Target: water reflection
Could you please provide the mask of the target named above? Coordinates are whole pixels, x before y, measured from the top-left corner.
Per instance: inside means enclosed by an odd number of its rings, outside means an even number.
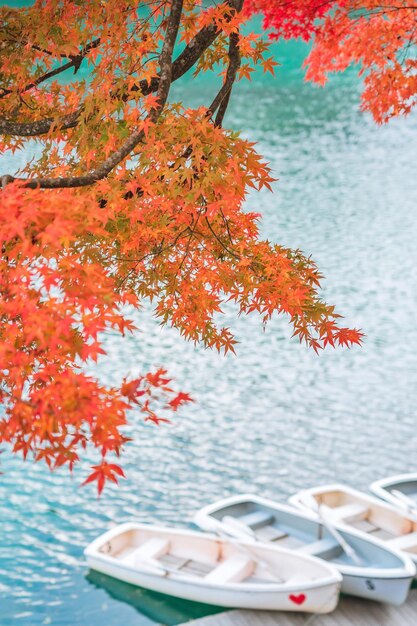
[[[153,623],[163,624],[165,626],[174,626],[199,617],[224,611],[222,607],[215,607],[200,603],[183,600],[137,587],[97,572],[91,569],[86,576],[87,581],[98,588],[104,589],[111,598],[118,601],[126,603],[133,607],[143,616],[147,617]]]

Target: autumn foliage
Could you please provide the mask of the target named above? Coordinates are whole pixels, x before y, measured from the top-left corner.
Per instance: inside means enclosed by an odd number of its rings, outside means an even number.
[[[387,122],[390,118],[408,113],[417,102],[417,59],[416,55],[417,33],[417,6],[407,0],[247,0],[245,7],[248,14],[263,13],[265,27],[270,29],[271,39],[300,37],[307,41],[313,39],[313,45],[306,61],[306,79],[325,84],[329,73],[343,71],[352,65],[357,67],[360,75],[364,77],[364,87],[362,97],[362,109],[370,112],[378,123]]]
[[[316,351],[326,346],[359,344],[360,332],[339,325],[339,315],[317,295],[321,276],[313,261],[299,251],[258,239],[258,215],[243,209],[248,190],[269,187],[273,177],[252,143],[222,126],[234,82],[249,75],[254,64],[272,72],[275,66],[263,37],[239,32],[247,16],[238,0],[229,0],[206,8],[196,1],[137,2],[122,0],[39,0],[27,9],[1,8],[0,123],[3,155],[24,150],[34,156],[20,172],[3,172],[0,211],[0,245],[1,318],[0,365],[2,371],[0,441],[53,467],[67,464],[71,469],[89,444],[97,449],[101,458],[88,477],[101,490],[106,480],[116,480],[124,471],[110,459],[118,456],[127,440],[124,431],[129,409],[142,410],[146,419],[159,424],[191,397],[173,390],[165,369],[105,385],[85,372],[84,365],[104,353],[100,340],[109,328],[123,335],[135,331],[130,312],[150,302],[158,320],[175,327],[185,338],[225,352],[234,349],[235,341],[230,331],[218,324],[223,303],[231,300],[239,313],[257,312],[265,322],[278,312],[287,315],[296,336]],[[192,110],[170,99],[170,85],[187,72],[220,71],[219,88],[212,101]],[[306,14],[300,1],[292,19],[288,14],[276,36],[312,33],[314,18],[326,16],[325,9]],[[90,72],[79,75],[81,64]]]

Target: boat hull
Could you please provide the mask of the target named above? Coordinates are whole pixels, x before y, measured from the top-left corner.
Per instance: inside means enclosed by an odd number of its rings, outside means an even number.
[[[396,605],[401,605],[406,601],[412,581],[412,577],[402,578],[384,578],[372,576],[367,577],[362,575],[352,575],[345,572],[342,568],[338,568],[343,577],[342,587],[341,589],[342,593],[389,604]]]
[[[239,589],[226,590],[214,585],[209,587],[194,583],[188,579],[183,581],[175,580],[148,572],[130,569],[108,562],[102,557],[87,556],[87,563],[90,568],[133,585],[178,598],[228,608],[256,609],[263,610],[294,611],[317,613],[328,613],[334,610],[338,602],[340,587],[340,583],[334,583],[315,589],[309,589],[303,592],[297,587],[292,588],[288,587],[285,591],[275,591],[268,592]]]

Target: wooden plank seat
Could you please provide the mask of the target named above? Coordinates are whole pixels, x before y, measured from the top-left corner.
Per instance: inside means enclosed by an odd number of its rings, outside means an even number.
[[[139,546],[129,550],[119,556],[124,562],[131,566],[135,566],[145,562],[155,564],[157,564],[157,559],[168,552],[170,547],[170,543],[168,540],[161,537],[152,537]]]
[[[138,547],[130,551],[124,556],[123,560],[131,566],[136,566],[146,564],[165,569],[167,573],[174,572],[179,572],[194,576],[203,577],[216,568],[214,564],[197,561],[193,559],[172,554],[169,553],[170,545],[169,541],[160,537],[156,537],[148,540]]]
[[[205,581],[216,584],[233,583],[239,583],[246,579],[253,574],[256,568],[254,561],[247,556],[242,554],[233,554],[221,563],[207,575],[205,577]]]
[[[332,518],[348,523],[358,522],[359,521],[366,520],[369,514],[369,509],[366,505],[356,502],[348,504],[330,508]],[[326,506],[327,510],[330,509]]]
[[[329,514],[333,520],[340,522],[345,522],[357,530],[366,533],[375,533],[374,537],[379,533],[383,532],[381,528],[371,520],[369,518],[371,511],[365,504],[355,502],[344,505],[338,507],[330,508],[325,505],[322,508],[329,512]]]

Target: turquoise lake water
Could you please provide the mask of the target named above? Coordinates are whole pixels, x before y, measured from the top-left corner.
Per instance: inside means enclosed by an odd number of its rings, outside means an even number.
[[[283,499],[302,487],[339,480],[363,489],[377,477],[416,469],[417,435],[416,385],[417,381],[416,305],[417,301],[417,173],[417,116],[380,128],[358,110],[358,84],[351,74],[340,78],[323,90],[304,84],[298,66],[305,49],[298,44],[277,48],[278,59],[284,64],[275,81],[263,78],[237,88],[226,123],[245,132],[271,164],[277,178],[273,194],[266,192],[250,197],[249,206],[263,214],[262,229],[266,238],[310,252],[325,275],[325,295],[346,316],[347,322],[363,329],[367,336],[362,349],[328,351],[318,356],[290,338],[291,332],[286,320],[274,319],[264,331],[257,317],[238,318],[230,307],[226,315],[239,340],[238,355],[225,358],[184,343],[175,331],[159,328],[146,313],[138,318],[139,333],[123,340],[110,334],[105,340],[109,356],[97,365],[101,377],[110,382],[153,365],[165,364],[181,389],[190,391],[197,402],[181,412],[171,426],[157,428],[144,424],[140,416],[133,414],[129,431],[136,440],[125,449],[124,464],[128,479],[97,498],[93,487],[79,487],[84,475],[79,471],[71,477],[64,472],[49,473],[44,467],[2,454],[0,484],[0,626],[88,626],[98,623],[108,626],[139,626],[157,623],[174,624],[205,612],[204,608],[148,593],[88,572],[82,554],[86,544],[113,524],[133,520],[189,525],[194,510],[214,499],[243,491]],[[208,103],[215,86],[212,80],[175,87],[176,98],[185,95],[194,103]],[[2,165],[2,171],[10,171],[22,156]]]

